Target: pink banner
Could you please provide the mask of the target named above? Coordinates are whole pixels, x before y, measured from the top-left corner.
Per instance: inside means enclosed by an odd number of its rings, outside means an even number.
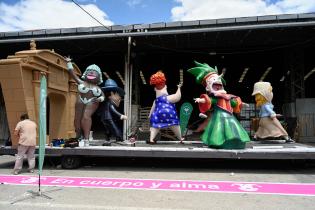
[[[315,195],[315,184],[283,183],[248,182],[218,181],[204,181],[182,180],[166,180],[144,179],[109,178],[87,177],[69,177],[47,176],[41,176],[41,185],[44,186],[80,187],[97,188],[128,189],[159,190],[186,191],[213,192],[245,193],[264,194],[300,195],[313,196]],[[38,176],[26,176],[18,175],[20,176],[8,175],[0,175],[0,184],[15,185],[38,185]]]

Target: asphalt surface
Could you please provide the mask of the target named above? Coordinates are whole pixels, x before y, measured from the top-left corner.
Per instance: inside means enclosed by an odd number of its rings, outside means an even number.
[[[315,196],[303,196],[264,194],[232,193],[199,192],[187,191],[143,190],[121,189],[106,189],[71,187],[50,187],[42,186],[42,191],[53,199],[47,199],[43,197],[29,197],[28,190],[38,191],[38,186],[8,185],[0,185],[0,209],[21,209],[25,210],[46,209],[135,209],[231,209],[261,209],[284,209],[289,210],[293,209],[314,210]],[[71,170],[61,169],[58,160],[46,160],[43,175],[52,176],[97,177],[143,179],[184,180],[238,181],[243,182],[269,182],[292,183],[315,183],[315,162],[301,161],[276,161],[270,160],[266,161],[224,160],[210,160],[168,159],[147,159],[105,158],[90,158],[85,160],[80,168]],[[14,163],[14,156],[0,156],[0,174],[11,174]],[[21,175],[31,175],[25,171]],[[26,168],[26,161],[23,168]]]

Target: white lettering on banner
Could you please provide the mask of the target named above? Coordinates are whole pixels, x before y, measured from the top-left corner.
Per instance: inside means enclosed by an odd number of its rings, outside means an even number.
[[[152,186],[149,188],[154,189],[160,188],[159,187],[163,184],[161,183],[160,183],[152,182]]]
[[[105,181],[101,184],[105,186],[107,185],[111,185],[113,183],[110,181]]]
[[[208,185],[208,189],[219,190],[221,188],[217,185]]]
[[[231,186],[238,186],[238,189],[243,191],[247,191],[251,192],[259,190],[260,187],[261,189],[261,186],[256,184],[241,184],[237,183],[235,184],[231,184]]]
[[[61,178],[51,181],[52,184],[70,184],[74,183],[74,180],[66,179],[59,179]]]
[[[62,177],[42,176],[41,179],[41,186],[53,186],[76,187],[85,187],[123,189],[142,189],[161,190],[184,191],[216,192],[239,193],[269,194],[286,195],[300,195],[315,196],[315,183],[266,183],[250,182],[210,181],[182,180],[184,181],[176,180],[163,180],[137,179],[115,178],[84,177]],[[39,184],[39,177],[31,176],[0,175],[0,184],[25,185],[30,185],[34,186]]]
[[[93,185],[99,185],[104,181],[90,181],[90,184]]]
[[[109,181],[101,181],[85,180],[78,183],[81,185],[97,185],[108,186],[123,187],[127,187],[131,186],[136,187],[143,186],[143,183],[141,182],[128,182],[124,181],[120,182],[116,181],[115,182]]]
[[[180,188],[181,187],[180,184],[176,183],[171,183],[170,186],[170,188]]]
[[[168,185],[169,188],[183,189],[196,190],[208,190],[206,189],[215,190],[219,190],[220,188],[218,185],[205,183],[200,183],[192,182],[194,183],[180,182],[168,183],[168,184],[161,182],[153,182],[148,184],[150,189],[158,189],[162,186],[166,187]],[[127,181],[114,181],[92,180],[83,180],[79,182],[79,186],[80,185],[105,186],[123,188],[128,187],[140,187],[145,185],[144,182],[136,181],[137,182]],[[233,183],[229,186],[234,187],[236,186],[238,190],[249,192],[253,192],[258,191],[261,186],[257,184],[245,183]],[[58,178],[49,182],[52,184],[71,184],[75,183],[75,180],[63,178]],[[38,183],[38,177],[30,177],[28,178],[23,178],[21,182],[25,184]],[[47,178],[40,178],[44,180]]]
[[[190,183],[183,182],[179,183],[171,183],[169,187],[171,188],[175,188],[190,189],[210,189],[217,190],[221,188],[217,185],[211,185],[199,183]]]
[[[26,184],[36,183],[40,180],[39,179],[38,177],[29,177],[27,178],[23,178],[21,181],[21,183]],[[41,178],[41,180],[46,180],[46,178]]]
[[[136,182],[132,184],[134,185],[132,186],[139,187],[144,185],[144,183],[142,182]]]
[[[118,185],[117,186],[121,187],[121,185],[124,185],[124,182],[113,182],[112,186],[113,185],[114,186]]]
[[[130,182],[120,182],[122,183],[118,186],[120,187],[131,186],[133,184]]]
[[[199,188],[203,189],[207,189],[207,185],[203,184],[188,184],[188,188],[191,189],[199,189]]]
[[[90,181],[89,180],[85,180],[83,181],[82,181],[78,184],[83,184],[81,185],[85,184],[89,184]]]

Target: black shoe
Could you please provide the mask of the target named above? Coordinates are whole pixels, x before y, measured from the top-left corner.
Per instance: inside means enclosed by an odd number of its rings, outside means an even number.
[[[256,137],[257,138],[254,137],[250,140],[253,141],[258,141],[260,140]]]
[[[106,141],[101,145],[104,146],[111,146],[111,142],[110,141]]]
[[[117,137],[116,138],[116,142],[123,142],[124,141],[123,138]]]
[[[154,140],[153,142],[152,142],[148,140],[146,140],[146,143],[152,145],[156,144],[158,142]]]
[[[289,137],[289,138],[285,140],[285,143],[295,143],[295,141]]]

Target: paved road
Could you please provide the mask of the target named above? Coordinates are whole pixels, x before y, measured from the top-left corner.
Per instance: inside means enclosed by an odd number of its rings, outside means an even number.
[[[235,193],[223,193],[183,191],[148,190],[83,188],[79,187],[49,187],[43,186],[42,190],[54,199],[50,200],[40,197],[32,198],[12,204],[9,203],[27,197],[27,190],[37,191],[39,187],[33,186],[11,185],[0,185],[0,209],[94,209],[163,209],[246,209],[287,209],[301,209],[305,210],[314,209],[315,196],[299,196]],[[153,159],[100,159],[88,159],[81,168],[73,170],[62,170],[59,166],[45,165],[43,175],[52,176],[95,177],[143,179],[184,180],[232,181],[241,182],[270,182],[293,183],[315,183],[315,165],[309,164],[305,167],[301,167],[299,162],[295,164],[287,161],[249,161],[208,161]],[[14,162],[14,156],[0,156],[0,174],[11,174]],[[22,175],[32,175],[26,172]]]

